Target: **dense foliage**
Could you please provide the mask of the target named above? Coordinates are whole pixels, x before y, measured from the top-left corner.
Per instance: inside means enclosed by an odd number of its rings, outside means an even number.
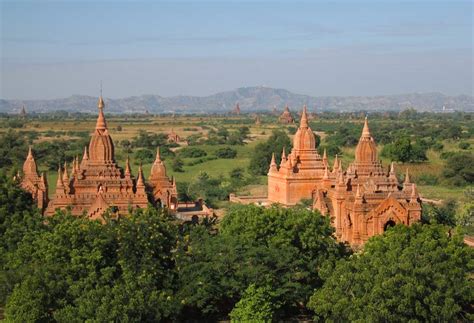
[[[274,153],[277,164],[279,164],[281,160],[281,153],[284,148],[288,154],[291,150],[292,143],[288,135],[284,131],[280,130],[275,130],[272,134],[267,141],[260,143],[255,147],[254,154],[252,155],[249,167],[249,173],[256,175],[266,175],[268,172],[271,159],[273,153]]]
[[[474,154],[470,153],[456,153],[447,158],[445,165],[445,169],[443,171],[443,175],[448,181],[450,183],[457,186],[460,186],[474,183]]]
[[[320,268],[346,254],[345,248],[337,243],[332,236],[333,229],[328,222],[328,218],[304,209],[287,209],[273,208],[267,209],[254,206],[236,206],[229,211],[221,224],[219,232],[215,235],[201,227],[194,228],[182,245],[178,262],[181,285],[180,297],[185,302],[186,310],[195,315],[223,317],[228,313],[242,296],[250,297],[255,292],[249,286],[254,283],[257,295],[270,289],[271,294],[272,300],[272,314],[283,313],[296,313],[303,308],[313,290],[321,286],[322,281],[318,273]],[[264,300],[247,300],[238,305],[234,315],[241,317],[238,313],[251,305],[245,303]]]
[[[166,216],[151,208],[144,211],[138,211],[128,217],[113,221],[109,220],[104,224],[84,218],[77,218],[63,213],[47,219],[45,229],[35,233],[34,238],[21,243],[6,265],[7,269],[16,273],[20,282],[15,287],[6,304],[6,316],[15,321],[64,321],[81,322],[87,319],[98,321],[156,321],[174,314],[178,305],[173,297],[173,269],[172,250],[175,246],[177,227]]]
[[[316,319],[321,321],[396,322],[411,322],[438,321],[451,322],[459,320],[471,322],[474,318],[471,307],[474,300],[474,284],[472,277],[474,270],[474,250],[463,243],[463,235],[458,232],[448,232],[444,226],[416,224],[410,227],[397,226],[387,232],[382,236],[373,237],[365,246],[363,251],[347,259],[339,261],[335,267],[327,267],[321,272],[325,282],[324,286],[312,296],[308,306],[316,312]]]
[[[427,160],[426,152],[427,148],[423,145],[417,142],[413,143],[408,137],[397,138],[393,143],[386,144],[383,148],[381,155],[388,158],[393,161],[404,162],[419,162]]]

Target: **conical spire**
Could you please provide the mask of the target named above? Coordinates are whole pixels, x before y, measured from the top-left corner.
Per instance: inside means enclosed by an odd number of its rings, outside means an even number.
[[[272,153],[272,156],[270,165],[275,165],[276,167],[275,154],[276,153]]]
[[[339,165],[338,155],[336,154],[334,161],[333,168],[333,172],[334,172],[338,169]]]
[[[64,185],[62,179],[63,178],[61,166],[59,165],[58,169],[58,173],[56,185],[56,190],[58,190],[58,188],[63,189],[64,189]]]
[[[277,165],[275,159],[275,155],[276,154],[272,153],[272,156],[270,164],[269,172],[276,171],[277,171]]]
[[[408,169],[407,167],[406,172],[404,183],[405,184],[409,184],[411,183]]]
[[[390,168],[389,174],[389,178],[397,180],[394,164],[394,162],[392,162]]]
[[[125,176],[128,178],[132,177],[131,176],[131,170],[130,165],[129,156],[127,156],[126,163]]]
[[[145,186],[144,183],[143,175],[142,164],[140,163],[138,171],[138,174],[137,185],[135,186],[139,187],[143,187]]]
[[[325,147],[323,153],[323,157],[322,159],[325,166],[329,165],[328,164],[327,155],[326,149]]]
[[[27,158],[28,159],[33,159],[32,148],[31,144],[29,147]]]
[[[47,177],[45,173],[43,172],[42,171],[40,178],[40,180],[42,184],[44,189],[46,189],[48,185],[47,182]]]
[[[84,150],[82,160],[85,161],[83,160],[88,160],[89,158],[87,148],[88,147],[84,146]]]
[[[300,124],[300,128],[307,128],[309,127],[308,122],[307,111],[307,107],[308,106],[304,105],[302,114]]]
[[[285,165],[287,161],[286,153],[285,148],[284,146],[282,152],[281,156],[280,167],[280,168],[284,166],[285,166]]]
[[[368,119],[366,115],[364,122],[363,130],[362,132],[362,136],[369,137],[371,136],[368,124]]]
[[[155,162],[161,162],[160,148],[158,145],[156,155]]]
[[[328,168],[326,164],[325,167],[323,176],[323,179],[327,179],[325,180],[329,179]]]
[[[104,102],[102,96],[100,96],[99,99],[98,103],[98,107],[99,111],[97,120],[96,125],[96,130],[103,130],[107,129],[107,126],[105,118],[103,111],[104,105],[105,107]]]
[[[62,178],[65,185],[69,182],[69,179],[67,167],[67,163],[65,160],[64,167],[64,171],[63,176]]]

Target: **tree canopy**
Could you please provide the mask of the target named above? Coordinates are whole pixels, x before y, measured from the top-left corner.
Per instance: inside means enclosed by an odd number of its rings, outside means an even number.
[[[444,226],[439,224],[429,225],[415,224],[410,227],[396,226],[383,235],[371,238],[366,244],[363,251],[347,259],[340,260],[335,267],[328,266],[321,273],[325,282],[323,287],[315,292],[310,301],[308,306],[315,311],[317,320],[328,321],[387,322],[464,321],[472,321],[474,318],[471,307],[474,300],[474,284],[472,277],[474,270],[474,250],[463,243],[463,236],[461,232],[449,230]]]

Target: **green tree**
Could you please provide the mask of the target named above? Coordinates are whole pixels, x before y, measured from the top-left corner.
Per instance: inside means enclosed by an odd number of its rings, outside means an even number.
[[[179,267],[180,287],[179,297],[189,311],[210,317],[225,317],[243,296],[246,289],[253,283],[258,288],[263,287],[272,289],[272,304],[281,304],[282,312],[291,315],[297,313],[301,308],[300,304],[305,304],[314,289],[323,285],[318,271],[324,263],[334,261],[345,254],[346,250],[343,246],[336,242],[332,235],[333,231],[328,218],[302,208],[286,209],[276,207],[264,208],[253,206],[233,206],[221,222],[219,231],[216,236],[201,227],[194,228],[183,242],[177,257],[177,266]]]
[[[419,162],[427,160],[426,153],[426,147],[419,143],[412,144],[410,138],[406,137],[399,138],[393,143],[385,145],[382,150],[381,155],[385,157],[389,158],[394,161],[405,162]]]
[[[214,153],[216,157],[221,158],[228,159],[232,159],[236,157],[237,156],[237,152],[236,150],[229,147],[224,147],[217,149]]]
[[[180,157],[178,156],[174,158],[172,162],[172,170],[176,172],[184,172],[183,165],[184,167],[184,164]]]
[[[43,219],[30,194],[21,189],[16,182],[2,172],[0,172],[0,307],[5,304],[6,298],[11,292],[15,284],[21,280],[21,271],[13,270],[8,261],[14,255],[17,250],[18,246],[21,242],[30,243],[36,234],[44,230]]]
[[[108,220],[104,223],[60,213],[46,220],[48,229],[38,235],[31,241],[21,244],[11,262],[12,269],[25,273],[20,283],[16,285],[8,300],[6,308],[6,318],[11,321],[66,321],[81,322],[88,320],[103,322],[108,321],[159,321],[176,315],[179,310],[179,305],[173,296],[175,283],[173,282],[174,262],[172,253],[176,246],[177,228],[170,217],[152,208],[144,210],[136,210],[132,215],[114,220]]]
[[[474,154],[470,153],[453,153],[447,158],[444,169],[442,173],[443,176],[450,185],[460,186],[474,183]]]
[[[273,292],[271,288],[267,287],[256,287],[255,284],[251,284],[245,291],[242,297],[230,313],[231,322],[272,322],[277,305],[272,296]]]
[[[254,175],[266,175],[269,169],[272,153],[275,153],[277,163],[279,163],[281,159],[281,154],[284,147],[288,153],[291,149],[291,141],[285,131],[279,130],[275,130],[266,142],[260,143],[256,146],[250,162],[249,168],[249,172]]]
[[[473,321],[472,304],[474,300],[474,283],[471,278],[474,268],[474,250],[463,243],[463,235],[459,232],[449,232],[443,225],[429,225],[415,224],[410,227],[396,226],[388,231],[382,236],[373,237],[366,243],[363,251],[347,259],[340,260],[335,267],[328,266],[321,272],[325,282],[323,287],[315,292],[308,305],[316,314],[315,320],[343,322],[349,321],[368,322],[422,322],[441,321],[445,322],[462,321]]]

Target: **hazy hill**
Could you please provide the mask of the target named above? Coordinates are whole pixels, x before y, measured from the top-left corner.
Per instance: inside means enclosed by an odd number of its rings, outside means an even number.
[[[306,103],[310,109],[339,111],[370,110],[384,111],[393,110],[397,111],[412,107],[420,111],[439,111],[444,107],[460,111],[474,111],[474,96],[463,95],[455,96],[447,96],[440,93],[421,93],[375,96],[337,96],[315,97],[305,95],[295,94],[283,89],[276,89],[265,87],[244,87],[231,91],[227,91],[204,97],[192,96],[184,96],[164,97],[157,95],[147,95],[135,96],[117,99],[105,98],[108,111],[115,113],[131,113],[148,111],[152,113],[174,112],[181,113],[189,112],[212,113],[218,112],[222,113],[230,111],[237,101],[239,103],[242,111],[269,111],[275,106],[281,111],[286,103],[294,110],[301,108]],[[14,113],[20,111],[22,104],[26,106],[27,112],[45,112],[61,110],[80,112],[96,112],[97,97],[74,95],[67,98],[63,98],[47,100],[0,100],[0,112]]]

